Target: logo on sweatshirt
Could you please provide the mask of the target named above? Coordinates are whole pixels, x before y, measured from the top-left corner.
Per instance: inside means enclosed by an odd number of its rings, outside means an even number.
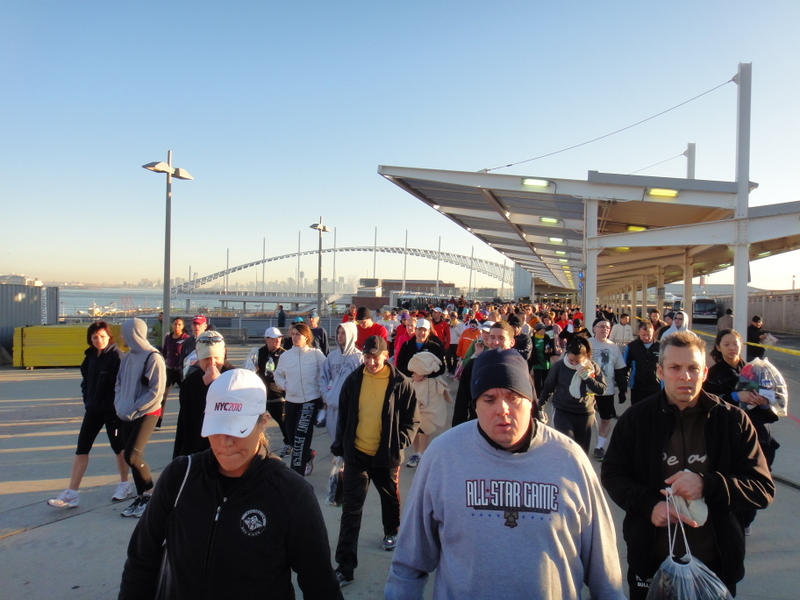
[[[266,516],[262,511],[255,509],[251,509],[244,513],[240,521],[240,528],[245,535],[252,537],[259,535],[266,529]]]
[[[547,514],[559,511],[559,486],[549,483],[529,482],[510,480],[489,480],[477,479],[466,481],[466,505],[471,508],[486,511],[502,511],[506,520],[505,525],[512,528],[516,527],[520,512],[527,512]]]

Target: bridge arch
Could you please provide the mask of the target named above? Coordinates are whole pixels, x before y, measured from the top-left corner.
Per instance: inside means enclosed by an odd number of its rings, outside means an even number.
[[[329,248],[321,250],[323,254],[356,252],[375,252],[413,256],[444,262],[468,269],[472,267],[474,271],[501,281],[505,286],[513,287],[513,268],[500,263],[447,252],[442,252],[417,248],[413,248],[382,246],[359,246],[357,247]],[[213,281],[242,270],[281,260],[296,258],[302,256],[317,255],[319,251],[315,249],[260,259],[188,281],[182,285],[171,287],[171,295],[189,293],[202,286]]]

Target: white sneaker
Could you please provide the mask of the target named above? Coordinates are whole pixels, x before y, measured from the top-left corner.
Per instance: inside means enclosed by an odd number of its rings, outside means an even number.
[[[112,501],[121,501],[126,499],[132,493],[131,488],[130,482],[120,482],[117,487],[112,497]]]
[[[79,494],[69,489],[65,490],[55,498],[51,499],[47,501],[48,505],[58,508],[71,508],[79,506]]]

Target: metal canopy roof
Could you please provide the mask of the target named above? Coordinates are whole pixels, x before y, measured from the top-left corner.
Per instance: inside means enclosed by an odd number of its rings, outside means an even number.
[[[650,287],[656,285],[658,268],[664,268],[664,283],[684,280],[683,266],[687,255],[691,258],[695,276],[717,272],[730,266],[733,254],[728,245],[734,221],[737,187],[733,182],[607,174],[590,171],[586,181],[537,177],[533,183],[528,176],[380,166],[378,173],[442,214],[531,273],[537,284],[577,290],[578,271],[585,268],[587,239],[584,225],[587,200],[597,200],[597,242],[602,249],[598,258],[597,293],[613,293],[622,289],[634,278],[640,282],[646,277]],[[751,260],[800,248],[800,202],[749,208],[749,254]],[[650,196],[648,191],[653,188],[677,190],[679,196],[672,198]],[[719,223],[719,234],[707,225],[700,230],[698,224]]]

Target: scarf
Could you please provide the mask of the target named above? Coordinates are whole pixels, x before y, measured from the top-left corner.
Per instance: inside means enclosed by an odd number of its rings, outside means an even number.
[[[576,370],[582,365],[572,365],[566,357],[561,362],[568,368],[575,371],[572,378],[569,388],[569,391],[572,397],[578,399],[582,398],[581,385],[582,381]]]

